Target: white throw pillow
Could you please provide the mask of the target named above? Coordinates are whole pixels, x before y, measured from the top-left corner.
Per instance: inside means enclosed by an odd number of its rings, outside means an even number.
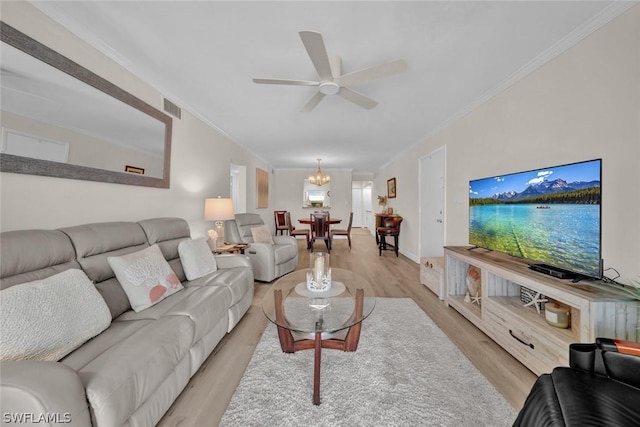
[[[200,238],[192,240],[184,240],[179,243],[178,250],[181,262],[186,276],[188,280],[194,280],[204,276],[217,270],[217,264],[214,256],[207,242],[204,238]]]
[[[92,282],[82,270],[70,269],[44,279],[16,285],[0,291],[0,329],[2,333],[2,344],[0,348],[0,361],[16,360],[31,360],[58,361],[88,340],[108,328],[112,320],[108,306]]]
[[[257,243],[275,244],[271,235],[270,229],[266,226],[255,227],[251,228],[252,237],[254,242]]]
[[[172,294],[184,288],[175,273],[164,258],[159,247],[156,244],[145,249],[127,255],[107,258],[108,262],[126,293],[133,310],[138,312],[150,307]]]

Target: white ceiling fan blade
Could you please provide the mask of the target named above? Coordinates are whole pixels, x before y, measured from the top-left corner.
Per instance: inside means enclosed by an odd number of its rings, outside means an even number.
[[[404,72],[407,68],[407,63],[402,59],[390,62],[345,74],[336,78],[334,81],[342,86],[348,86],[386,77]]]
[[[318,91],[303,107],[300,111],[303,112],[308,112],[314,109],[319,102],[326,96],[322,93]]]
[[[375,101],[361,94],[342,86],[337,94],[348,100],[366,109],[370,109],[379,104]]]
[[[315,81],[299,80],[275,79],[263,78],[254,78],[253,81],[258,84],[266,84],[289,85],[312,86],[318,86],[319,82]]]
[[[326,48],[321,34],[313,31],[301,31],[299,34],[310,58],[313,63],[320,78],[320,80],[333,80],[331,67]]]

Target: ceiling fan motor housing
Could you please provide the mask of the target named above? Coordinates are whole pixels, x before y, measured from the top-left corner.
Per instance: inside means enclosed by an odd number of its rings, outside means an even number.
[[[340,89],[340,85],[334,82],[330,81],[324,81],[320,83],[319,87],[319,91],[325,95],[333,95],[338,93]]]

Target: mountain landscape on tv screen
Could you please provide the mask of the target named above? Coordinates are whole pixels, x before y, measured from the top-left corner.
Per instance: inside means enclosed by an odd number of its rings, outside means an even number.
[[[483,204],[501,203],[563,203],[596,204],[600,202],[600,181],[596,180],[590,181],[578,181],[569,183],[560,178],[553,180],[546,180],[536,184],[528,185],[522,192],[508,191],[495,194],[489,198],[471,198],[471,205]]]
[[[600,181],[578,182],[568,183],[562,179],[557,179],[552,181],[546,181],[528,186],[525,190],[520,193],[512,192],[497,194],[493,197],[499,200],[510,200],[514,201],[555,193],[568,192],[590,188],[600,187]]]

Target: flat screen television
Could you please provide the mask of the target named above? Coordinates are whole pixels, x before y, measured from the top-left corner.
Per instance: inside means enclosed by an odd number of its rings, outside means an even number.
[[[469,184],[469,241],[472,246],[498,251],[534,262],[531,268],[558,277],[578,279],[584,276],[598,278],[602,277],[601,246],[601,159],[473,180]]]

